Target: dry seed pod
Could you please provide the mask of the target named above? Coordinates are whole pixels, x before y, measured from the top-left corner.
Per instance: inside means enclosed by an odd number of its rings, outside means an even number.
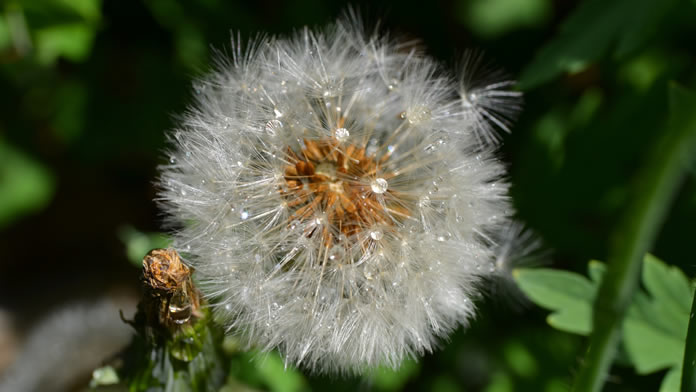
[[[154,249],[143,258],[143,279],[148,289],[150,300],[148,312],[157,314],[156,318],[161,325],[168,326],[185,324],[196,314],[200,306],[199,295],[192,282],[191,269],[182,262],[178,253],[172,249]]]

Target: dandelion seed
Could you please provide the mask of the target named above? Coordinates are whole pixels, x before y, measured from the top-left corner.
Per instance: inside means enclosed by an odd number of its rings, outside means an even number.
[[[508,225],[509,207],[503,168],[485,134],[501,120],[493,114],[514,111],[513,95],[501,95],[503,85],[480,86],[462,96],[462,87],[430,58],[416,52],[403,52],[397,43],[377,35],[368,36],[357,31],[355,18],[346,18],[320,33],[306,29],[289,38],[269,38],[253,42],[245,53],[236,45],[232,59],[221,59],[217,70],[204,81],[195,105],[172,138],[171,164],[164,166],[160,181],[162,206],[169,217],[177,247],[186,249],[188,260],[196,270],[200,290],[211,302],[218,320],[249,344],[267,350],[277,348],[287,362],[321,372],[357,373],[376,365],[398,366],[404,358],[432,351],[440,339],[460,325],[466,326],[474,314],[473,300],[483,277],[491,274],[496,252],[489,238]],[[223,130],[218,125],[223,121],[230,126]]]

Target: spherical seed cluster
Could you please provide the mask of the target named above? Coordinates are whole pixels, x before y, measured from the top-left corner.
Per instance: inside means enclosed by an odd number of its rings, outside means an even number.
[[[405,358],[432,350],[438,339],[471,319],[481,278],[494,270],[494,245],[490,239],[508,224],[509,208],[503,167],[496,159],[492,124],[507,131],[506,123],[517,108],[518,93],[505,90],[511,82],[474,83],[466,68],[458,82],[433,60],[409,46],[382,37],[359,32],[354,19],[346,19],[316,33],[306,29],[289,38],[266,38],[253,42],[244,53],[237,44],[231,59],[221,59],[215,72],[196,85],[197,102],[172,134],[174,147],[160,179],[162,205],[174,228],[175,245],[196,271],[200,289],[212,302],[219,320],[249,344],[264,349],[277,348],[290,364],[299,364],[319,372],[357,372],[378,364],[396,366]]]

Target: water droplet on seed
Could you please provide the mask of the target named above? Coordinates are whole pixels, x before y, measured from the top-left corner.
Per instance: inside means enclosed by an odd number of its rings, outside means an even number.
[[[388,181],[383,178],[376,178],[371,184],[371,188],[373,192],[378,194],[382,194],[386,192],[388,188]]]
[[[279,130],[283,127],[283,123],[280,121],[276,119],[267,122],[265,126],[265,130],[269,135],[274,136],[275,136],[278,130]]]
[[[373,230],[375,231],[371,231],[370,236],[373,240],[378,241],[382,239],[383,238],[383,234],[382,232],[378,230]]]
[[[345,141],[349,137],[350,133],[346,128],[338,128],[337,130],[336,128],[335,134],[336,138],[340,141]]]

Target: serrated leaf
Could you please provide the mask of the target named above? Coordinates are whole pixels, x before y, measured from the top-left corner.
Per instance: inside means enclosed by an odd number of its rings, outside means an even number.
[[[654,299],[659,302],[664,306],[670,306],[675,312],[682,313],[688,313],[690,309],[690,301],[692,294],[692,289],[689,280],[681,270],[677,267],[668,265],[651,254],[647,254],[644,259],[642,278],[645,286]]]
[[[536,304],[547,309],[554,311],[547,319],[552,326],[563,331],[584,335],[588,334],[591,330],[591,306],[596,295],[597,286],[581,275],[567,271],[548,269],[517,269],[513,275],[522,291]]]
[[[591,332],[592,328],[592,308],[589,304],[581,303],[570,309],[560,309],[548,316],[546,320],[548,324],[557,329],[563,331],[577,334],[585,336]]]
[[[683,346],[689,317],[689,302],[692,292],[692,284],[678,268],[667,265],[652,255],[646,255],[643,267],[643,282],[649,293],[642,291],[636,293],[623,325],[623,342],[630,361],[641,375],[667,368],[679,368],[685,351]],[[523,292],[536,304],[553,311],[548,318],[549,324],[557,329],[572,333],[585,334],[591,333],[592,307],[598,286],[606,270],[606,264],[593,260],[588,265],[589,280],[580,275],[565,271],[543,269],[533,270],[516,270],[514,276]],[[669,379],[664,382],[664,391],[673,390],[674,379]]]
[[[644,319],[636,319],[628,317],[624,323],[623,337],[626,349],[636,370],[640,374],[647,374],[659,370],[680,364],[683,354],[683,343],[684,339],[666,333],[655,325]]]

